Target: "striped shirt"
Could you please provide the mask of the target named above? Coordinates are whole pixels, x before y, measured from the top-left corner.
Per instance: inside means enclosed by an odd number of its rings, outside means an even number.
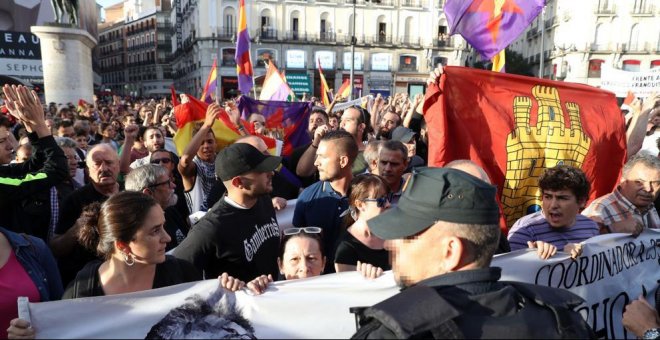
[[[511,250],[525,249],[528,248],[527,241],[542,241],[554,245],[558,251],[562,251],[567,243],[578,243],[599,234],[598,225],[592,220],[585,216],[580,214],[576,215],[575,223],[569,227],[554,228],[547,222],[541,210],[539,211],[522,217],[514,224],[508,234],[508,238]]]
[[[619,187],[611,193],[600,197],[594,200],[582,213],[602,225],[608,228],[614,223],[622,221],[627,219],[633,217],[640,222],[647,228],[660,228],[660,220],[658,213],[652,203],[647,210],[643,211],[638,208],[621,194]]]

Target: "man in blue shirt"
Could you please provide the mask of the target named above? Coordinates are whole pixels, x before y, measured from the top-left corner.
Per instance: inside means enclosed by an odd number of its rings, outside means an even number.
[[[352,165],[358,153],[358,147],[352,135],[342,130],[327,132],[320,142],[316,154],[316,159],[314,164],[319,170],[320,181],[306,188],[299,196],[294,212],[293,225],[297,227],[316,226],[323,229],[324,249],[327,259],[325,273],[334,272],[334,256],[342,222],[341,219],[348,208],[348,202],[346,196],[352,180]]]

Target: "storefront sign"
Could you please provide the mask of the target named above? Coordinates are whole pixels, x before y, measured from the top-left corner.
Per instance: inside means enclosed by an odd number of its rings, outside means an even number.
[[[286,68],[304,69],[306,66],[305,51],[301,50],[287,50],[286,55]]]
[[[355,52],[354,57],[354,70],[363,70],[363,67],[364,53],[360,52]],[[343,58],[343,69],[346,70],[350,70],[351,68],[351,53],[349,52],[345,52]]]
[[[320,62],[321,66],[324,70],[328,70],[336,68],[335,67],[335,52],[331,51],[317,51],[315,54],[315,63],[318,68],[318,62]]]
[[[392,55],[389,53],[376,53],[371,55],[371,69],[375,71],[388,71],[391,69]]]

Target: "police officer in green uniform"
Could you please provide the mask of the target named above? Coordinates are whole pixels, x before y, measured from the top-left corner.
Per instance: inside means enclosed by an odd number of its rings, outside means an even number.
[[[369,228],[377,236],[386,240],[385,246],[390,252],[395,279],[403,289],[400,293],[363,311],[361,316],[360,327],[353,338],[595,338],[593,331],[574,308],[584,302],[581,298],[565,290],[521,283],[499,281],[502,269],[489,266],[501,235],[498,226],[499,212],[496,200],[496,188],[460,170],[441,168],[417,168],[406,184],[398,206],[368,221]]]

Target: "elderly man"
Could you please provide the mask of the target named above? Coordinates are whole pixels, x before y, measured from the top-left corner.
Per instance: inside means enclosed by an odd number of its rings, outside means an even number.
[[[151,164],[147,164],[133,170],[127,175],[125,183],[125,189],[131,191],[138,191],[154,198],[165,212],[165,229],[170,236],[171,240],[166,247],[168,251],[176,247],[187,236],[190,226],[187,216],[182,216],[176,208],[178,197],[175,193],[175,185],[174,180],[169,171],[163,166]]]
[[[512,227],[508,234],[508,239],[512,250],[531,248],[536,248],[540,258],[546,259],[554,255],[558,249],[567,252],[575,259],[581,252],[580,242],[599,234],[597,223],[578,212],[585,206],[589,193],[590,185],[586,176],[580,169],[565,165],[558,165],[552,168],[546,169],[539,179],[539,185],[542,196],[542,210],[522,217]]]
[[[97,144],[87,153],[86,164],[89,170],[90,183],[74,191],[62,203],[59,221],[50,244],[53,253],[60,261],[60,268],[64,286],[68,284],[89,260],[96,258],[95,254],[85,249],[78,243],[77,236],[80,226],[76,223],[82,212],[84,207],[94,202],[103,202],[112,195],[120,191],[120,186],[117,180],[119,175],[119,159],[115,150],[109,144]]]
[[[335,246],[340,234],[342,223],[342,217],[348,208],[348,201],[346,195],[353,177],[351,168],[359,150],[352,135],[344,130],[329,131],[321,140],[318,147],[315,165],[319,171],[320,181],[306,188],[299,196],[294,212],[292,223],[297,227],[317,226],[323,228],[324,246],[324,253],[327,257],[325,273],[334,272],[334,262]]]
[[[489,266],[500,235],[498,224],[499,210],[495,199],[497,188],[459,170],[442,168],[420,168],[410,177],[398,206],[366,222],[372,233],[385,240],[385,248],[389,250],[395,279],[403,288],[402,292],[364,311],[361,326],[354,338],[535,338],[591,338],[595,335],[578,312],[572,310],[583,302],[581,298],[564,290],[521,283],[499,282],[501,269]]]
[[[229,146],[222,150],[216,160],[216,174],[223,182],[227,190],[227,195],[213,206],[200,221],[196,223],[186,238],[174,251],[175,256],[193,263],[198,269],[203,271],[206,278],[214,278],[224,272],[243,281],[249,281],[264,274],[276,277],[278,273],[277,259],[280,240],[280,232],[275,213],[269,194],[272,190],[273,171],[280,165],[281,157],[265,155],[250,144],[238,143]]]
[[[639,234],[646,228],[660,228],[660,219],[653,203],[660,191],[660,160],[654,155],[637,155],[632,158],[624,165],[622,177],[619,186],[611,193],[596,199],[581,213],[599,223],[600,233],[607,233],[611,232]]]

